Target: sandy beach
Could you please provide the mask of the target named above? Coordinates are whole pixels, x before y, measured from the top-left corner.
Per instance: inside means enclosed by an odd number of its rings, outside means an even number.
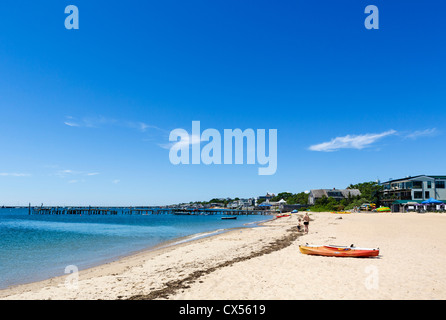
[[[237,229],[213,236],[154,250],[146,251],[113,262],[65,276],[15,287],[0,291],[0,299],[50,299],[54,300],[77,299],[172,299],[211,300],[240,299],[259,300],[282,299],[286,300],[313,299],[446,299],[446,276],[443,268],[446,263],[446,215],[435,213],[354,213],[350,214],[310,213],[311,220],[308,234],[299,233],[296,227],[299,214],[269,221],[256,228]],[[299,244],[318,244],[354,245],[362,247],[380,247],[380,256],[376,258],[340,258],[302,255],[299,251]]]

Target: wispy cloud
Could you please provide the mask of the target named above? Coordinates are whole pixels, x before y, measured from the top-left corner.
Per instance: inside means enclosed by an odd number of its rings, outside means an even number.
[[[114,184],[117,184],[121,181],[118,179],[114,179],[116,180],[112,180],[113,185]]]
[[[93,172],[77,171],[69,169],[66,169],[62,170],[58,170],[54,175],[59,177],[62,178],[80,176],[95,176],[101,174],[98,172]],[[71,180],[70,184],[71,183],[73,182],[78,182],[75,180]]]
[[[73,171],[73,170],[66,169],[64,170],[59,170],[55,173],[53,174],[61,178],[66,178],[64,177],[69,176],[74,175],[79,173]]]
[[[135,121],[124,121],[120,123],[118,123],[118,125],[132,129],[135,129],[141,132],[145,132],[149,129],[163,130],[158,127],[153,125],[150,125],[143,122]]]
[[[331,141],[313,145],[308,148],[312,151],[317,151],[328,152],[337,151],[341,149],[363,149],[370,146],[375,142],[385,137],[390,136],[395,134],[397,132],[394,130],[390,130],[380,133],[369,133],[361,135],[345,135],[347,136],[333,138]]]
[[[170,131],[142,121],[135,120],[117,119],[101,116],[86,117],[78,118],[71,116],[66,116],[63,122],[64,124],[74,130],[81,130],[82,128],[112,130],[119,128],[141,133],[141,141],[154,143],[163,148],[168,149],[173,145],[160,143],[160,141],[164,141],[169,138]]]
[[[31,174],[25,173],[8,173],[2,172],[4,173],[0,173],[0,176],[18,177],[26,177],[31,176]]]
[[[64,124],[71,127],[78,127],[81,126],[77,123],[65,121]]]
[[[108,118],[102,116],[94,117],[84,117],[79,119],[75,117],[71,116],[66,116],[67,121],[64,121],[64,124],[71,127],[82,127],[95,128],[106,125],[115,124],[116,120]]]
[[[120,120],[101,116],[77,118],[70,116],[66,116],[66,121],[65,119],[64,124],[70,127],[100,128],[109,126],[122,127],[137,130],[141,132],[145,132],[149,129],[153,129],[162,130],[156,126],[148,124],[144,122],[140,121],[136,121]]]
[[[422,137],[428,137],[435,136],[439,134],[438,130],[435,128],[430,128],[432,129],[428,129],[415,131],[406,135],[405,137],[411,139],[416,139]]]

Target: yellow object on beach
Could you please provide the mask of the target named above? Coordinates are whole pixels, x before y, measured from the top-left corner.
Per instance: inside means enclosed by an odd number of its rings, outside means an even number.
[[[352,213],[347,211],[343,211],[341,212],[332,212],[330,213],[337,214],[348,214]]]
[[[391,209],[388,207],[381,207],[376,210],[379,212],[391,212]]]

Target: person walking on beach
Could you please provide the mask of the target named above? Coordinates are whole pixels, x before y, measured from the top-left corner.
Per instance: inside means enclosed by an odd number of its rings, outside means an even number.
[[[305,233],[308,233],[309,231],[309,223],[310,219],[307,212],[306,212],[303,218],[304,229]]]

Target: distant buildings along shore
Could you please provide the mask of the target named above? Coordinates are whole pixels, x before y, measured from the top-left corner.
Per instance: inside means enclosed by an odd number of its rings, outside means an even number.
[[[334,199],[339,201],[343,199],[346,199],[356,197],[361,195],[361,194],[360,190],[356,189],[338,189],[332,188],[334,189],[316,189],[310,190],[308,201],[309,206],[310,205],[315,205],[317,200],[325,197],[328,198],[334,198]]]
[[[394,179],[381,183],[382,189],[379,193],[380,204],[393,208],[392,211],[401,211],[401,207],[408,203],[421,203],[426,200],[433,199],[446,202],[446,175],[419,175],[415,176],[397,179]]]

